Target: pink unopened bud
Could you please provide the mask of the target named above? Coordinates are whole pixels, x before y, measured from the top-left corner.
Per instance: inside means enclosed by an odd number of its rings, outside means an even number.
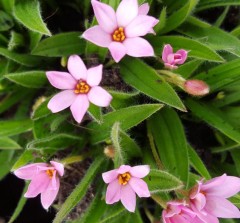
[[[204,81],[200,80],[187,80],[184,84],[184,90],[188,93],[192,95],[198,96],[202,96],[208,94],[210,90],[209,87]]]

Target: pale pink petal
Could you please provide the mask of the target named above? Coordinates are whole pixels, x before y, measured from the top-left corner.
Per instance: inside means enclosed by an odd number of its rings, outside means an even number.
[[[202,190],[207,193],[207,195],[223,197],[223,198],[227,198],[232,196],[239,192],[240,190],[240,179],[239,177],[227,176],[224,173],[224,175],[211,179],[213,180],[208,181],[202,186]]]
[[[124,174],[122,173],[130,172],[130,171],[132,167],[128,165],[121,165],[117,171],[118,174]]]
[[[197,184],[191,189],[190,194],[190,199],[194,199],[199,192],[200,194],[201,187],[202,189],[203,180],[199,181],[197,181]]]
[[[24,196],[24,197],[29,198],[35,197],[40,193],[41,193],[46,190],[49,185],[51,181],[51,180],[47,174],[45,173],[47,172],[41,172],[34,177],[29,185],[28,189]]]
[[[64,174],[64,165],[61,163],[54,161],[50,161],[51,165],[56,169],[59,175],[59,176],[63,176]]]
[[[205,195],[201,194],[203,193],[198,193],[192,201],[196,208],[200,211],[205,207],[206,203],[206,199]]]
[[[102,78],[102,71],[103,67],[102,65],[98,65],[100,66],[93,67],[89,69],[88,68],[87,75],[87,83],[91,86],[93,87],[94,86],[100,85],[98,84],[101,82]]]
[[[94,88],[93,86],[88,94],[88,98],[90,102],[96,105],[101,107],[105,107],[109,106],[110,103],[112,99],[112,96],[105,90],[101,87],[98,86],[94,86]]]
[[[47,73],[46,71],[46,75],[51,85],[55,87],[56,88],[64,90],[69,89],[74,89],[75,85],[76,85],[76,81],[69,73],[65,72],[52,71],[48,71]]]
[[[136,166],[132,167],[130,171],[129,171],[131,175],[132,176],[138,178],[142,178],[148,175],[150,171],[150,169],[149,165],[138,165],[140,166]]]
[[[173,223],[192,223],[187,221],[186,220],[186,219],[180,215],[176,215],[172,217],[170,222]]]
[[[106,203],[108,204],[112,204],[119,201],[120,200],[121,192],[121,186],[118,182],[118,180],[115,180],[110,183],[109,184],[107,188],[106,195]]]
[[[141,5],[138,10],[138,15],[147,15],[149,11],[150,7],[148,3],[145,3]]]
[[[219,223],[219,221],[217,217],[212,215],[208,213],[205,213],[197,212],[197,216],[202,220],[202,223]],[[195,223],[194,221],[193,223]]]
[[[138,15],[125,29],[125,33],[127,37],[128,38],[142,36],[146,35],[158,22],[158,20],[151,16],[143,15]]]
[[[51,206],[55,199],[58,193],[60,185],[60,181],[59,178],[56,178],[56,188],[54,190],[49,186],[46,190],[41,193],[41,200],[42,206],[46,209],[47,209]]]
[[[53,175],[51,179],[51,183],[49,184],[48,188],[52,188],[50,189],[55,190],[57,187],[57,181],[58,175],[57,177],[57,172],[58,171],[54,170]]]
[[[180,54],[181,56],[181,60],[177,62],[179,63],[177,64],[183,64],[186,60],[188,55],[188,51],[181,49],[182,50],[178,50],[176,53],[176,54]]]
[[[117,42],[113,42],[109,45],[108,49],[110,50],[112,56],[115,61],[116,62],[118,63],[126,54],[126,50],[125,46],[121,43]]]
[[[111,34],[112,34],[117,27],[117,24],[116,15],[113,9],[113,8],[108,5],[95,0],[93,0],[91,1],[95,16],[96,16],[98,23],[102,29],[103,30],[108,33]]]
[[[117,9],[116,13],[118,25],[120,27],[126,27],[138,14],[138,1],[136,0],[122,0]]]
[[[121,201],[124,206],[128,211],[133,212],[135,211],[136,203],[136,195],[135,193],[129,184],[126,185],[121,187]]]
[[[208,213],[217,217],[224,218],[240,218],[240,212],[238,208],[231,203],[231,202],[224,198],[211,196],[208,196],[207,199],[207,203],[205,207],[205,208]]]
[[[152,47],[149,43],[149,42],[142,38],[138,37],[133,37],[135,38],[127,38],[123,43],[125,46],[127,51],[126,53],[131,56],[136,57],[143,57],[154,56],[154,51]]]
[[[76,80],[81,80],[79,79],[86,80],[87,71],[86,67],[81,58],[77,55],[73,55],[69,57],[67,67],[68,65],[68,69],[70,73]]]
[[[109,183],[117,179],[118,173],[116,170],[110,170],[112,171],[108,171],[102,174],[102,177],[105,183]]]
[[[166,63],[168,63],[168,55],[173,53],[173,50],[170,44],[168,44],[164,45],[164,46],[162,54],[162,60]]]
[[[73,103],[77,96],[74,92],[73,90],[65,90],[61,92],[52,97],[48,104],[48,108],[54,113],[61,111],[65,109],[71,105]]]
[[[83,117],[87,111],[89,107],[89,102],[87,96],[88,95],[83,94],[82,95],[78,95],[75,100],[72,104],[70,108],[73,116],[75,120],[79,123],[82,121]]]
[[[136,193],[139,197],[149,197],[151,196],[147,185],[143,180],[138,178],[132,177],[131,178],[129,181],[129,183],[132,188]]]
[[[30,180],[34,177],[35,177],[38,172],[38,166],[45,166],[46,168],[47,164],[45,163],[33,163],[35,164],[30,164],[22,167],[14,171],[14,173],[18,178],[26,180]]]
[[[99,46],[104,47],[108,47],[112,41],[112,38],[110,34],[103,31],[101,27],[99,26],[93,26],[85,31],[82,35],[83,38]]]

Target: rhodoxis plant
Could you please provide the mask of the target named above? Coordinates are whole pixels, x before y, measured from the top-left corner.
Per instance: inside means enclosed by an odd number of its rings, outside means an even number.
[[[178,1],[172,0],[72,0],[66,1],[14,0],[0,0],[0,222],[48,223],[75,222],[153,223],[157,222],[172,223],[190,222],[195,223],[239,223],[240,129],[239,121],[240,117],[240,40],[238,19],[239,1],[185,0]]]

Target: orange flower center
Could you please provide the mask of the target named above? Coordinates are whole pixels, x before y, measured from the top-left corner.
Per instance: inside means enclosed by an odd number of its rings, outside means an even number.
[[[87,94],[89,92],[91,87],[85,82],[87,81],[80,80],[75,87],[74,93],[77,94]]]
[[[51,180],[53,176],[55,170],[49,169],[47,170],[46,171],[47,176],[48,175]]]
[[[118,28],[113,32],[112,37],[113,41],[119,42],[123,42],[125,39],[126,38],[123,27],[120,27]]]
[[[125,172],[127,173],[121,174],[118,176],[118,181],[120,185],[126,185],[131,178],[131,176],[129,172]]]

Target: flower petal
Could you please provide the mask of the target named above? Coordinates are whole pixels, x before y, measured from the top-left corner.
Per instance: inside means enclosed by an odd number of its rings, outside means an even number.
[[[112,7],[108,5],[95,0],[93,0],[91,1],[94,12],[95,15],[98,22],[98,23],[102,29],[103,30],[108,33],[111,34],[117,28],[117,24],[116,15]]]
[[[18,178],[26,180],[30,180],[34,177],[35,177],[38,172],[38,166],[42,166],[46,167],[48,165],[45,163],[33,163],[35,164],[30,164],[22,167],[14,171],[14,173]]]
[[[143,3],[145,4],[140,5],[138,11],[138,15],[147,15],[149,11],[150,7],[148,3]]]
[[[52,86],[54,86],[56,88],[64,90],[69,89],[74,89],[75,85],[76,85],[76,81],[69,73],[65,72],[52,71],[48,71],[47,73],[46,71],[46,75],[48,79]]]
[[[135,193],[129,184],[126,185],[121,187],[121,201],[124,206],[128,211],[133,212],[135,211],[136,203],[136,195]]]
[[[99,46],[104,47],[108,47],[112,41],[111,35],[102,30],[103,29],[99,26],[93,26],[85,31],[82,35],[83,38]]]
[[[102,177],[105,183],[109,183],[117,179],[118,173],[116,170],[110,170],[112,171],[108,171],[102,174]]]
[[[162,60],[166,63],[168,63],[168,55],[173,53],[173,49],[170,44],[168,44],[164,45],[164,46],[162,54]]]
[[[52,97],[48,104],[48,108],[54,113],[61,111],[65,109],[71,105],[73,103],[77,96],[73,91],[74,90],[65,90],[61,92]]]
[[[122,165],[118,168],[120,169],[117,169],[117,173],[120,174],[122,174],[130,171],[132,167],[128,165]]]
[[[67,67],[68,65],[68,69],[71,74],[76,80],[80,80],[81,79],[86,80],[86,77],[87,71],[86,67],[81,58],[77,55],[73,55],[69,57]]]
[[[112,56],[115,61],[116,62],[118,63],[126,54],[126,50],[125,46],[121,43],[117,42],[113,42],[109,45],[108,49],[110,50]]]
[[[178,50],[176,53],[176,54],[180,54],[181,56],[181,60],[177,62],[179,63],[177,64],[183,64],[186,60],[188,55],[188,51],[181,49],[182,50]]]
[[[89,107],[89,102],[87,97],[88,96],[84,94],[82,95],[78,95],[75,100],[72,104],[70,108],[73,116],[75,120],[79,123],[82,121],[83,117],[87,111]]]
[[[89,69],[88,68],[87,75],[87,82],[91,87],[99,85],[100,81],[101,83],[102,77],[102,71],[103,67],[102,65],[98,65],[100,66],[93,67]]]
[[[105,90],[101,87],[98,86],[94,86],[94,88],[93,86],[88,94],[88,98],[90,102],[96,105],[101,107],[105,107],[109,106],[110,103],[112,99],[112,96]]]
[[[108,188],[107,186],[106,197],[106,203],[108,204],[112,204],[119,201],[120,200],[121,192],[121,186],[118,182],[118,180],[114,180],[113,182],[109,183]]]
[[[134,37],[143,36],[150,32],[154,26],[160,21],[151,16],[143,15],[138,15],[125,29],[125,33],[128,38]]]
[[[240,179],[239,177],[227,176],[226,174],[222,175],[222,176],[214,178],[211,180],[202,185],[202,190],[208,194],[206,195],[217,196],[227,198],[232,196],[239,192],[240,190]]]
[[[141,179],[133,177],[132,176],[129,182],[129,183],[132,188],[137,194],[140,197],[149,197],[151,196],[148,188],[148,185]]]
[[[59,176],[63,176],[64,174],[64,165],[61,163],[54,161],[50,161],[51,165],[56,169],[59,175]]]
[[[205,195],[201,194],[203,193],[198,193],[192,201],[191,201],[200,212],[205,206],[206,204],[206,199]]]
[[[154,52],[152,47],[149,43],[149,42],[142,38],[138,37],[133,37],[135,38],[127,38],[123,43],[126,48],[127,54],[134,57],[141,57],[154,56]]]
[[[142,178],[148,175],[150,171],[150,169],[149,165],[137,165],[139,166],[135,166],[131,168],[130,173],[133,177]]]
[[[45,171],[42,172],[38,174],[34,177],[29,185],[28,189],[24,196],[24,197],[29,198],[35,197],[40,193],[41,193],[46,190],[49,185],[51,181],[51,180],[48,175],[47,175]]]
[[[116,13],[118,25],[120,27],[126,27],[138,14],[138,1],[136,0],[122,0],[117,9]]]
[[[49,186],[46,190],[41,193],[41,200],[42,206],[46,209],[48,209],[54,201],[58,193],[60,185],[60,181],[59,178],[56,178],[56,188],[53,190],[50,186],[49,184]]]
[[[208,196],[207,199],[207,203],[205,207],[205,208],[208,213],[217,217],[224,218],[240,218],[240,212],[238,208],[231,203],[231,202],[224,198],[211,196]]]

